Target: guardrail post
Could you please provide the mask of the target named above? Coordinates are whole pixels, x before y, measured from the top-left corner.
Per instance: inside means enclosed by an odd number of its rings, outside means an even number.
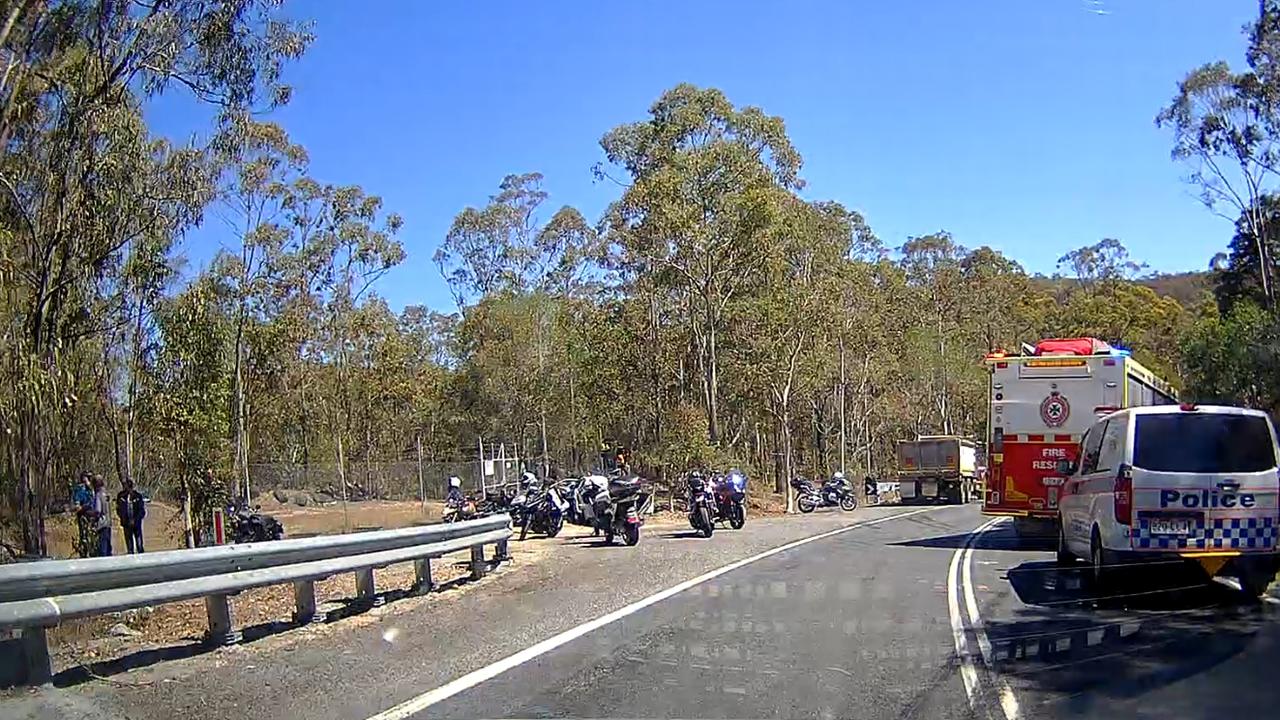
[[[220,594],[205,596],[208,626],[207,640],[210,644],[221,645],[230,645],[238,643],[241,639],[241,633],[234,628],[229,596]]]
[[[295,610],[293,616],[294,622],[298,624],[319,623],[324,622],[324,616],[317,612],[314,580],[301,580],[293,582],[293,588],[295,603]]]
[[[434,589],[434,584],[431,573],[430,558],[420,558],[414,560],[415,580],[412,591],[419,594],[427,593]]]
[[[486,563],[482,545],[475,545],[470,548],[471,560],[470,558],[471,580],[478,580],[484,577],[486,570]]]
[[[43,685],[51,682],[53,675],[51,659],[49,654],[45,628],[37,626],[19,627],[14,632],[14,640],[0,643],[0,645],[16,644],[17,652],[0,662],[0,671],[6,681],[33,686]]]
[[[495,545],[495,551],[494,560],[495,564],[505,561],[510,559],[508,544],[508,539],[501,539]]]
[[[375,607],[383,604],[384,599],[377,596],[374,581],[373,568],[363,568],[355,571],[357,596],[356,604],[367,607]]]

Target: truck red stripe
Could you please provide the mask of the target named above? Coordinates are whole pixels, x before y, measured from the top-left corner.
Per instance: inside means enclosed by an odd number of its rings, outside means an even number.
[[[1046,436],[1042,434],[1030,434],[1026,436],[1028,442],[1044,442]]]

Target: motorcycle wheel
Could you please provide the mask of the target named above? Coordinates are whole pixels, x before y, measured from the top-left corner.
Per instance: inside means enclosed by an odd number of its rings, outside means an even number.
[[[551,520],[546,534],[548,538],[553,538],[564,528],[564,521],[563,517],[556,517]]]
[[[846,494],[840,498],[840,506],[843,511],[853,511],[858,505],[857,497],[852,494]]]
[[[741,529],[745,524],[745,508],[741,505],[736,505],[731,508],[729,516],[729,524],[734,530]]]
[[[640,526],[637,524],[629,524],[624,527],[623,534],[624,543],[628,546],[634,546],[639,543],[640,535]]]
[[[611,529],[605,531],[604,536],[604,543],[607,545],[612,545],[614,541],[614,533]]]
[[[816,504],[813,498],[807,495],[801,495],[797,500],[798,507],[801,513],[812,513],[816,508]]]
[[[709,510],[705,507],[700,510],[701,521],[700,522],[701,527],[700,531],[704,538],[709,538],[712,536],[714,529],[714,525]]]

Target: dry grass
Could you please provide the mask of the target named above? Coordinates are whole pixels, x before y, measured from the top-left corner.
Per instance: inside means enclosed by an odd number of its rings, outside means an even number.
[[[138,652],[201,642],[207,628],[204,600],[190,600],[163,605],[154,608],[128,611],[76,621],[51,629],[48,636],[55,672],[81,665],[89,666],[120,659]],[[236,629],[255,628],[266,634],[287,630],[292,620],[294,603],[291,585],[279,585],[247,590],[231,599],[233,621]],[[356,596],[354,573],[345,573],[316,582],[315,589],[318,612],[325,614],[343,610]],[[408,590],[415,580],[413,563],[402,563],[375,571],[375,585],[378,594]],[[468,553],[464,551],[432,561],[433,579],[437,584],[453,582],[468,573]],[[112,637],[108,630],[120,622],[139,634],[131,637]],[[526,553],[512,548],[519,562],[534,560],[540,547]]]
[[[207,628],[203,600],[193,600],[69,622],[49,631],[50,648],[59,667],[95,662],[149,647],[167,646],[200,640]],[[379,528],[391,529],[439,520],[443,504],[429,501],[425,507],[419,502],[371,501],[348,503],[345,510],[340,503],[303,507],[283,505],[267,494],[256,503],[282,523],[287,537],[338,533],[360,529]],[[292,588],[287,585],[248,590],[233,599],[233,615],[237,628],[290,621],[293,609]],[[180,508],[158,502],[150,503],[143,534],[149,551],[181,548],[183,535]],[[47,526],[50,551],[56,557],[72,557],[75,526],[73,515],[52,517]],[[315,583],[318,604],[347,601],[355,596],[354,574],[346,573]],[[375,572],[376,585],[379,592],[408,589],[414,580],[412,564],[406,563]],[[465,572],[453,564],[466,559],[463,554],[433,564],[437,582],[444,582]],[[138,637],[109,637],[108,630],[119,622],[140,633]],[[114,526],[113,549],[120,554],[125,546],[121,529]]]

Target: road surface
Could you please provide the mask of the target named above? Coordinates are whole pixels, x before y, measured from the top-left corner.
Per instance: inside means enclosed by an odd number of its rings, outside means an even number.
[[[503,573],[456,597],[395,609],[356,627],[330,626],[280,648],[268,643],[147,665],[112,682],[84,682],[1,699],[17,716],[159,718],[237,714],[273,718],[673,717],[972,718],[1162,717],[1167,718],[1270,717],[1280,696],[1272,676],[1280,656],[1276,604],[1241,604],[1232,590],[1173,576],[1157,589],[1141,580],[1107,598],[1093,591],[1080,569],[1059,569],[1048,552],[1019,544],[1007,523],[991,522],[971,507],[883,508],[760,521],[702,540],[682,530],[649,531],[638,548],[597,547],[590,538],[544,541],[563,544],[549,561]]]

